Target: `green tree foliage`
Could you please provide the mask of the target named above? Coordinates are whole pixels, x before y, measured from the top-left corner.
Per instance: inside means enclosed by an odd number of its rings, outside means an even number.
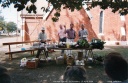
[[[6,25],[6,26],[8,33],[11,32],[16,31],[17,30],[17,26],[16,23],[12,22],[8,22]]]
[[[52,19],[53,21],[57,21],[59,18],[62,5],[64,9],[67,8],[69,8],[69,10],[74,11],[76,8],[76,10],[80,10],[84,4],[88,4],[88,8],[86,9],[91,10],[89,9],[93,8],[97,6],[100,6],[101,9],[104,9],[111,8],[113,13],[118,12],[122,15],[124,15],[128,14],[128,0],[91,0],[91,3],[90,0],[45,0],[48,1],[51,5],[52,3],[53,7],[56,11],[56,13],[55,13],[53,18]],[[35,3],[37,0],[2,0],[4,1],[0,0],[0,3],[2,3],[2,7],[9,7],[9,5],[13,3],[15,8],[17,8],[17,11],[22,11],[20,10],[26,9],[28,12],[29,13],[33,12],[36,13],[37,6],[36,8]],[[42,9],[47,12],[48,10],[48,9],[43,7],[43,2],[42,5]],[[26,7],[25,8],[26,4],[30,1],[31,3],[31,5],[30,5]]]
[[[0,30],[4,30],[5,28],[5,24],[4,17],[2,16],[0,16]]]
[[[1,30],[4,30],[5,28],[5,22],[0,20],[0,26]]]
[[[13,22],[6,22],[3,16],[0,16],[0,30],[4,30],[8,32],[9,35],[9,32],[12,32],[17,30],[17,24]],[[1,10],[0,12],[1,14]]]

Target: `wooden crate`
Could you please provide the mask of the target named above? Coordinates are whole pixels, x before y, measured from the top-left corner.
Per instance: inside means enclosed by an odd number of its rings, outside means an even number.
[[[28,60],[26,64],[26,67],[29,68],[37,68],[38,64],[38,61],[36,60]]]
[[[83,58],[83,52],[78,52],[78,57],[77,58],[78,60],[82,60]]]

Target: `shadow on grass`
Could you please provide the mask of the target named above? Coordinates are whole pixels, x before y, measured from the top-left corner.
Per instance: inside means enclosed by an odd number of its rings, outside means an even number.
[[[61,65],[57,65],[55,61],[47,62],[40,62],[39,66],[37,68],[33,69],[29,69],[25,67],[20,67],[20,60],[25,57],[28,58],[34,58],[35,56],[34,54],[34,56],[29,53],[22,53],[24,54],[17,53],[19,54],[14,54],[14,57],[12,61],[9,60],[7,55],[6,54],[7,58],[5,60],[1,61],[1,65],[5,66],[7,68],[12,79],[12,83],[43,83],[43,81],[47,81],[47,83],[53,83],[55,81],[59,81],[61,76],[63,75],[67,65],[63,64]],[[98,83],[98,82],[102,83],[106,83],[110,80],[107,75],[106,75],[104,70],[104,66],[100,64],[87,63],[86,62],[85,67],[87,74],[87,81],[93,81],[93,83]],[[128,53],[127,51],[128,47],[117,47],[113,46],[115,47],[109,46],[111,47],[105,47],[105,49],[101,50],[93,50],[93,53],[100,56],[102,55],[103,56],[113,51],[120,52],[125,59],[128,60]],[[56,52],[50,53],[48,54],[53,57],[61,55],[59,53],[61,52],[57,51]],[[77,54],[76,50],[75,52],[73,51],[74,54]]]

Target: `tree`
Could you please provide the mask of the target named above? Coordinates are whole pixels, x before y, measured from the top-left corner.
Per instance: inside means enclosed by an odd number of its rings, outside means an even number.
[[[5,22],[0,20],[0,26],[1,30],[4,30],[5,28]]]
[[[118,12],[122,15],[124,15],[128,14],[128,0],[45,0],[49,2],[48,3],[52,4],[54,9],[56,10],[56,13],[53,15],[56,17],[53,17],[53,21],[56,21],[60,18],[58,18],[60,15],[61,8],[63,5],[64,10],[65,8],[69,8],[69,10],[74,11],[76,8],[76,10],[80,10],[84,4],[87,4],[88,5],[87,9],[90,10],[92,8],[97,7],[95,6],[100,6],[101,9],[107,9],[108,7],[112,9],[112,12]],[[2,0],[4,1],[0,0],[0,3],[2,3],[2,7],[9,7],[9,5],[13,3],[14,4],[14,8],[17,8],[17,11],[21,11],[21,10],[25,9],[29,12],[28,13],[34,12],[35,14],[36,12],[37,7],[33,4],[38,0]],[[43,10],[47,12],[48,10],[48,8],[46,8],[42,7]],[[25,7],[28,2],[31,2],[31,5],[30,5],[26,7]],[[43,7],[43,2],[42,5]]]
[[[6,25],[6,28],[9,35],[9,32],[12,32],[17,30],[17,26],[16,23],[12,22],[8,22]]]
[[[5,30],[5,24],[4,17],[2,16],[0,16],[0,30]]]

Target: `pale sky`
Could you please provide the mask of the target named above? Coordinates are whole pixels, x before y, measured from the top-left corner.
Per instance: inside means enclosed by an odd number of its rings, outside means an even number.
[[[13,7],[15,6],[11,5],[10,5],[8,9],[8,7],[4,8],[0,7],[1,13],[0,15],[3,16],[4,16],[5,20],[5,21],[10,22],[10,21],[14,22],[18,25],[19,29],[22,22],[20,15],[20,12],[17,12],[17,9]]]
[[[5,21],[10,22],[10,21],[15,22],[18,26],[18,28],[21,28],[22,22],[23,21],[20,16],[21,12],[17,12],[17,9],[13,7],[15,6],[12,4],[9,6],[9,9],[8,7],[4,8],[2,8],[0,4],[0,9],[2,12],[0,15],[3,16],[4,16],[5,20]],[[42,0],[41,2],[41,0],[37,0],[37,2],[35,4],[38,6],[37,11],[38,14],[43,14],[43,11],[41,9],[42,5],[44,7],[46,7],[48,6],[48,2],[46,0]],[[29,3],[28,2],[28,4],[29,4]],[[25,13],[25,12],[24,11],[24,13]]]

